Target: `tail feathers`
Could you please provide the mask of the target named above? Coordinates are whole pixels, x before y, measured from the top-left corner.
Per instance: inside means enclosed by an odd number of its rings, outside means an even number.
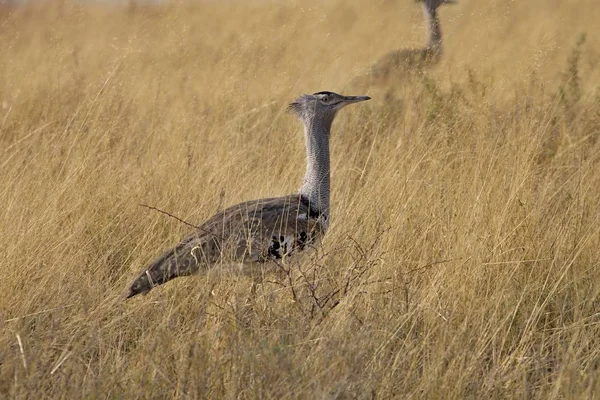
[[[186,252],[186,246],[178,246],[170,250],[164,254],[142,271],[139,275],[130,285],[126,294],[125,298],[128,299],[139,294],[145,294],[150,291],[153,287],[163,284],[177,277],[190,275],[196,273],[199,269],[199,261],[188,248]]]

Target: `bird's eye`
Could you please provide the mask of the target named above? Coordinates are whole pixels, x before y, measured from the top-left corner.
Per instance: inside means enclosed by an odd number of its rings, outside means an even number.
[[[327,103],[329,102],[329,98],[328,96],[324,96],[323,98],[322,96],[322,102]]]

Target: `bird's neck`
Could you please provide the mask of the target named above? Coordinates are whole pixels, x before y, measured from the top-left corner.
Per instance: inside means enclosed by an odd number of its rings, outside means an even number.
[[[301,195],[308,199],[311,208],[317,211],[321,214],[329,214],[330,192],[330,165],[329,138],[332,120],[321,120],[312,119],[304,122],[305,132],[307,162],[306,167],[306,171],[303,183],[299,191]]]
[[[428,28],[429,36],[427,44],[427,48],[433,50],[437,52],[441,52],[442,42],[442,34],[436,8],[428,6],[424,3],[423,8],[425,18]]]

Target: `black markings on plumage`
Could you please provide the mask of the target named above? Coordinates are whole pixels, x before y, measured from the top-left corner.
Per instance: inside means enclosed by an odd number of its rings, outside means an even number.
[[[296,240],[296,246],[301,250],[303,250],[307,243],[308,236],[307,235],[305,231],[301,231]]]
[[[314,95],[333,95],[336,94],[329,91],[321,91],[313,94]]]
[[[281,245],[279,240],[277,236],[273,236],[271,245],[268,250],[269,255],[270,255],[277,259],[281,259],[282,255],[280,249],[281,249]]]
[[[287,241],[286,243],[285,238],[284,236],[280,236],[279,238],[280,242],[280,246],[282,246],[282,250],[280,258],[288,252],[287,245]]]
[[[311,235],[310,237],[306,230],[302,230],[295,235],[295,240],[289,244],[284,235],[274,235],[272,236],[270,245],[268,249],[266,258],[282,259],[285,256],[291,253],[295,250],[304,250],[306,246],[312,244],[316,238]],[[308,218],[313,219],[321,219],[327,222],[327,215],[310,206],[309,199],[303,196],[300,196],[300,201],[307,209]]]

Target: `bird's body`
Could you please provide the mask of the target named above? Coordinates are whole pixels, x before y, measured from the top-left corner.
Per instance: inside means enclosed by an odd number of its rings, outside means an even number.
[[[457,0],[416,0],[422,3],[423,11],[428,30],[428,37],[425,47],[412,49],[408,48],[394,50],[381,57],[369,70],[365,76],[358,77],[356,82],[362,82],[366,81],[371,84],[377,84],[388,83],[391,78],[400,76],[404,76],[408,73],[420,72],[425,68],[435,65],[439,60],[442,54],[442,35],[437,10],[442,4],[448,4],[455,3]]]
[[[365,96],[343,96],[330,92],[321,92],[311,95],[304,95],[289,106],[304,123],[307,153],[307,164],[304,182],[298,193],[281,197],[253,200],[232,206],[216,214],[197,227],[196,231],[185,238],[173,248],[164,253],[142,271],[129,287],[127,298],[147,292],[154,287],[177,277],[191,275],[203,269],[210,269],[222,264],[261,263],[285,259],[307,251],[320,243],[327,230],[329,219],[330,173],[329,168],[329,140],[330,128],[337,111],[347,104],[370,99]]]
[[[327,229],[327,216],[311,209],[308,199],[297,194],[282,197],[270,198],[249,201],[232,206],[218,213],[200,225],[195,232],[187,236],[174,248],[167,251],[143,271],[131,286],[128,297],[149,291],[153,286],[161,284],[178,276],[184,276],[196,273],[203,268],[209,268],[218,264],[263,263],[272,260],[282,260],[319,244]]]
[[[379,82],[385,81],[393,76],[401,73],[404,74],[412,71],[417,72],[421,71],[424,67],[433,65],[438,62],[441,52],[436,48],[423,48],[419,49],[399,49],[388,53],[380,58],[371,68],[367,76],[373,80]]]

